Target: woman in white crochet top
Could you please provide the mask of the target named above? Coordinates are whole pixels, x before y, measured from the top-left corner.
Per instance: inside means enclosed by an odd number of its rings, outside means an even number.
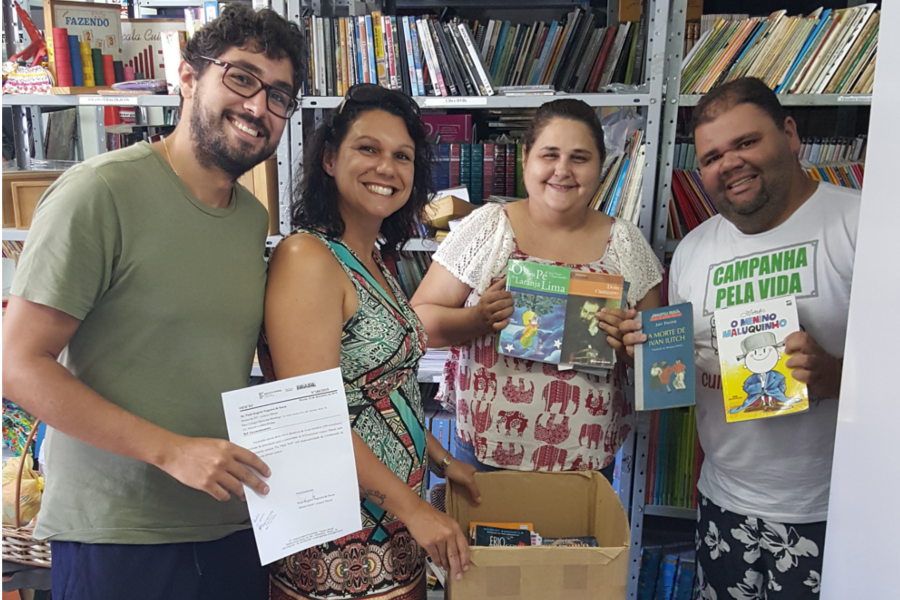
[[[509,259],[561,265],[585,271],[623,274],[630,286],[627,298],[630,311],[605,310],[597,316],[612,345],[621,350],[619,323],[635,311],[659,306],[662,268],[639,230],[630,222],[614,219],[588,207],[599,186],[605,155],[602,127],[593,109],[580,100],[564,99],[543,104],[538,110],[525,137],[524,178],[528,199],[506,205],[488,204],[469,215],[441,244],[433,263],[411,302],[427,331],[429,347],[452,347],[437,399],[458,415],[454,454],[481,470],[504,469],[553,471],[605,469],[610,478],[616,453],[633,426],[632,410],[624,395],[626,355],[622,352],[616,368],[604,377],[573,370],[560,371],[553,365],[498,355],[495,336],[506,326],[513,311],[512,295],[504,290],[506,265]]]

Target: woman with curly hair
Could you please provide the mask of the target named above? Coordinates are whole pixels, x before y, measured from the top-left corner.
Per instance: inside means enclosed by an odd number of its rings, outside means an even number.
[[[382,254],[397,254],[413,233],[415,223],[427,201],[431,179],[431,152],[416,104],[407,95],[366,83],[351,87],[341,107],[316,131],[292,209],[292,220],[297,232],[281,242],[270,261],[262,358],[270,381],[340,367],[349,406],[361,498],[362,530],[331,543],[311,548],[279,562],[272,573],[271,598],[275,600],[306,598],[389,598],[397,600],[425,599],[424,551],[458,578],[467,567],[467,541],[456,523],[423,500],[425,472],[429,459],[450,479],[468,487],[477,499],[473,467],[454,460],[425,429],[423,409],[415,372],[427,344],[424,328],[381,259]]]

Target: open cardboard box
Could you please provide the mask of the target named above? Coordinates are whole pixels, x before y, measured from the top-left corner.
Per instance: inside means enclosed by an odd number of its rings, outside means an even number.
[[[449,222],[452,220],[460,219],[468,215],[478,207],[465,200],[454,195],[443,195],[445,196],[428,203],[425,208],[423,220],[424,223],[440,230],[449,230]]]
[[[594,599],[613,600],[624,599],[626,594],[630,532],[626,513],[613,489],[603,476],[595,472],[543,473],[502,471],[476,474],[476,481],[482,496],[482,504],[476,507],[471,503],[466,489],[448,482],[447,511],[467,534],[471,521],[494,522],[530,522],[541,536],[553,538],[591,536],[597,537],[599,548],[544,547],[470,547],[470,568],[461,581],[450,581],[447,596],[451,600],[485,600],[499,598],[507,600]]]

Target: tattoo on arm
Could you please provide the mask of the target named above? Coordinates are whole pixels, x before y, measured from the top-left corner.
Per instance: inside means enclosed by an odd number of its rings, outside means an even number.
[[[360,492],[361,497],[368,500],[383,508],[386,497],[385,495],[377,490],[366,490],[361,486],[359,486]]]

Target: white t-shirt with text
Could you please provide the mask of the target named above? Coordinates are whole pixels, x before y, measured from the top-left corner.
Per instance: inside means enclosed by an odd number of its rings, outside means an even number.
[[[810,400],[810,411],[796,415],[732,423],[726,423],[713,316],[716,309],[791,294],[796,295],[801,326],[832,356],[843,358],[861,193],[821,182],[816,192],[783,224],[762,234],[746,235],[721,216],[715,216],[690,233],[677,248],[670,270],[669,303],[693,302],[695,333],[695,360],[697,368],[697,420],[699,439],[706,455],[698,484],[699,490],[718,506],[739,514],[788,523],[808,523],[826,520],[838,406],[837,399]]]

